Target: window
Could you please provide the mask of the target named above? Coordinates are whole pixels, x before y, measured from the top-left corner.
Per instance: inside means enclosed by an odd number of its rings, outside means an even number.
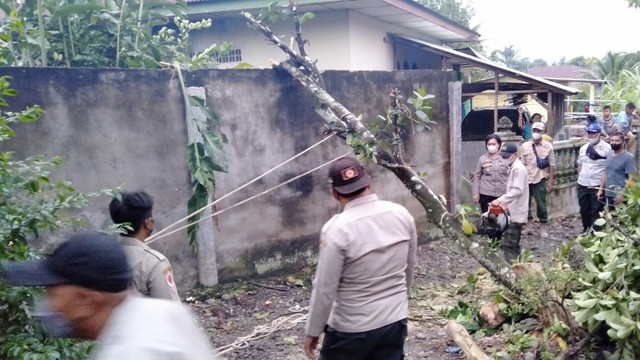
[[[219,63],[240,62],[242,61],[242,57],[241,50],[239,49],[232,49],[228,51],[220,55],[221,54],[214,55],[215,60]]]

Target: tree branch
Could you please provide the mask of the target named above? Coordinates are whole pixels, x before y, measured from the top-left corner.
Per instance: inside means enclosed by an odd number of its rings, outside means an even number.
[[[302,36],[301,25],[298,12],[297,5],[297,0],[289,0],[290,6],[293,16],[295,31],[296,32],[295,37],[297,43],[300,51],[300,55],[304,58],[309,58],[305,48],[305,41]]]
[[[391,171],[400,179],[421,204],[427,213],[427,219],[441,228],[445,233],[449,237],[465,250],[494,276],[500,282],[511,290],[516,291],[510,264],[477,236],[470,238],[461,233],[459,222],[447,210],[436,194],[432,192],[426,184],[410,166],[396,162],[393,156],[376,145],[376,151],[377,163]],[[356,116],[324,90],[320,88],[307,76],[289,62],[285,61],[277,65],[286,71],[296,80],[315,95],[319,102],[325,105],[333,112],[325,118],[326,111],[318,112],[327,123],[331,124],[337,117],[352,131],[358,134],[367,140],[375,141],[375,137],[362,123]]]
[[[606,221],[607,225],[608,224],[616,230],[623,234],[626,238],[632,241],[635,245],[640,246],[640,241],[637,237],[633,236],[625,229],[620,225],[614,221],[610,218],[607,218],[606,216],[602,218]]]
[[[250,13],[243,12],[241,13],[249,23],[257,28],[261,32],[264,34],[268,41],[279,47],[294,63],[296,67],[300,67],[302,72],[311,77],[311,80],[317,84],[320,88],[324,89],[325,85],[321,76],[315,65],[310,60],[307,56],[301,56],[288,46],[282,42],[280,40],[277,36],[275,36],[271,30],[253,17]],[[302,38],[301,32],[299,37]]]

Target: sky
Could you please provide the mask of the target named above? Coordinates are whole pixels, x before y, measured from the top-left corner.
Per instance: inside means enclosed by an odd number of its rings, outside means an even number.
[[[543,57],[549,64],[566,56],[566,60],[579,56],[602,58],[610,50],[616,52],[620,51],[633,52],[640,50],[640,9],[628,8],[628,3],[624,0],[468,0],[477,12],[471,22],[471,26],[480,25],[479,32],[489,55],[494,49],[501,49],[512,44],[521,57],[527,57],[531,60]]]

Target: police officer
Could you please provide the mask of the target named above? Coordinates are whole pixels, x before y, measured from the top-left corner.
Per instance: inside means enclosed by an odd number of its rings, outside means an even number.
[[[180,301],[177,290],[171,265],[168,259],[161,253],[152,249],[144,243],[154,229],[153,208],[153,198],[143,191],[124,192],[118,197],[113,198],[109,205],[110,216],[115,224],[124,224],[124,236],[119,237],[119,241],[123,246],[132,271],[134,289],[145,296],[175,300]]]
[[[305,353],[310,360],[314,360],[320,334],[325,333],[320,355],[320,360],[379,360],[399,360],[404,358],[404,344],[407,332],[408,302],[416,254],[416,231],[414,219],[404,207],[387,201],[379,200],[369,187],[371,178],[359,162],[351,158],[341,158],[333,164],[329,173],[333,196],[345,209],[331,219],[323,226],[320,238],[320,248],[304,342]]]

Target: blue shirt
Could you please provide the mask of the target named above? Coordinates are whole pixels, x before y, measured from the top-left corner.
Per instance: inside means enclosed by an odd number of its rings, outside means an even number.
[[[617,116],[616,121],[621,132],[625,134],[629,131],[629,126],[630,122],[629,117],[625,111],[623,111]]]
[[[616,196],[620,190],[624,187],[629,176],[636,172],[635,159],[632,154],[626,151],[622,151],[617,157],[612,150],[605,161],[606,186],[605,186],[607,198],[608,197]]]
[[[522,135],[524,140],[528,140],[532,138],[532,130],[531,125],[530,123],[526,123],[523,128],[523,133]]]

